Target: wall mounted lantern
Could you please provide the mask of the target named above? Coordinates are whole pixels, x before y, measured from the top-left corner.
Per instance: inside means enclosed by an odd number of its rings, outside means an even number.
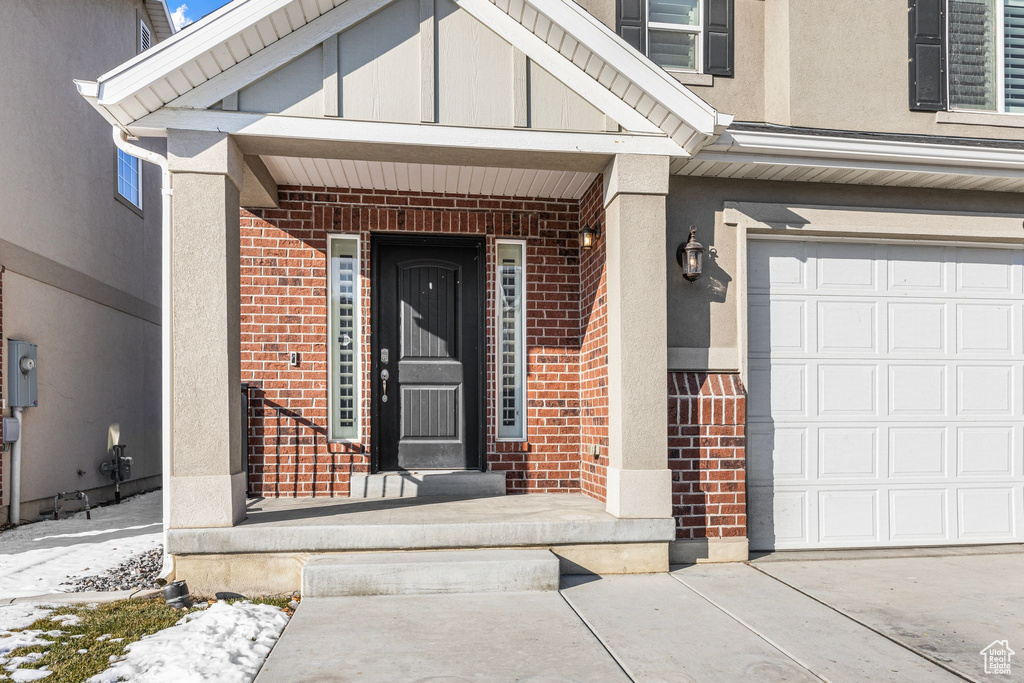
[[[580,245],[583,250],[591,250],[600,234],[600,224],[596,223],[592,228],[589,224],[583,227],[580,232]]]
[[[683,269],[683,277],[692,283],[701,277],[702,273],[703,257],[703,246],[695,239],[696,228],[691,225],[688,240],[685,244],[680,244],[677,250],[677,261]]]

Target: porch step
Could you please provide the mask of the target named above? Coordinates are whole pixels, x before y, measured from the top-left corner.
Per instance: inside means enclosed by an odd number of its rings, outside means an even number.
[[[406,498],[426,496],[493,496],[505,494],[505,472],[496,472],[462,471],[439,470],[433,471],[388,472],[373,474],[352,474],[349,497],[366,499],[381,498]]]
[[[302,569],[302,597],[321,597],[494,592],[557,591],[559,584],[559,559],[549,550],[488,549],[480,550],[425,551],[370,553],[352,553],[332,555],[313,555]]]

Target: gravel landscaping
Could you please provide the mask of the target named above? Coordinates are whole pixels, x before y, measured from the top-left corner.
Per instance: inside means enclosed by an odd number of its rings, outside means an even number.
[[[137,555],[133,556],[123,563],[101,574],[83,577],[68,583],[70,587],[69,592],[104,591],[137,590],[154,589],[159,587],[156,579],[162,566],[163,558],[162,547]]]

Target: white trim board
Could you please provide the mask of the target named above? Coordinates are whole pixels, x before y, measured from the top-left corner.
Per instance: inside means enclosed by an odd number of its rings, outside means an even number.
[[[667,137],[608,133],[585,133],[546,131],[527,129],[495,129],[423,124],[368,122],[339,119],[326,119],[207,110],[182,110],[165,108],[143,118],[128,128],[132,134],[141,137],[165,135],[168,129],[205,131],[231,134],[240,137],[328,141],[453,149],[496,150],[515,152],[542,152],[584,154],[606,156],[618,154],[677,156],[685,154],[677,144]]]

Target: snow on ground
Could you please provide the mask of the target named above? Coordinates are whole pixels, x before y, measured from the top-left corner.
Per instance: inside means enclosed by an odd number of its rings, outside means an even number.
[[[157,491],[126,499],[121,504],[92,509],[92,520],[82,512],[61,520],[51,520],[25,525],[0,533],[0,599],[40,595],[53,592],[68,592],[72,586],[61,585],[82,577],[100,574],[121,564],[133,556],[159,547],[162,541],[161,492]]]
[[[277,607],[246,602],[230,603],[219,601],[207,609],[186,615],[174,626],[144,638],[126,647],[127,655],[102,673],[89,679],[86,683],[113,683],[120,681],[155,683],[202,683],[213,680],[223,683],[248,683],[253,680],[288,621],[287,615]]]
[[[48,616],[53,610],[51,608],[29,603],[17,603],[0,606],[0,637],[4,636],[10,630],[26,628],[39,619]]]
[[[17,683],[38,680],[50,675],[50,671],[44,666],[37,669],[27,669],[19,668],[24,664],[33,663],[42,658],[44,653],[40,652],[34,652],[23,656],[9,657],[9,653],[22,647],[47,646],[53,642],[42,636],[51,638],[61,635],[61,631],[24,630],[17,632],[0,632],[0,666],[2,670],[0,678],[4,679],[9,678]],[[49,610],[42,610],[44,616]],[[14,626],[14,628],[23,628],[23,626]],[[22,618],[27,619],[28,615]]]

